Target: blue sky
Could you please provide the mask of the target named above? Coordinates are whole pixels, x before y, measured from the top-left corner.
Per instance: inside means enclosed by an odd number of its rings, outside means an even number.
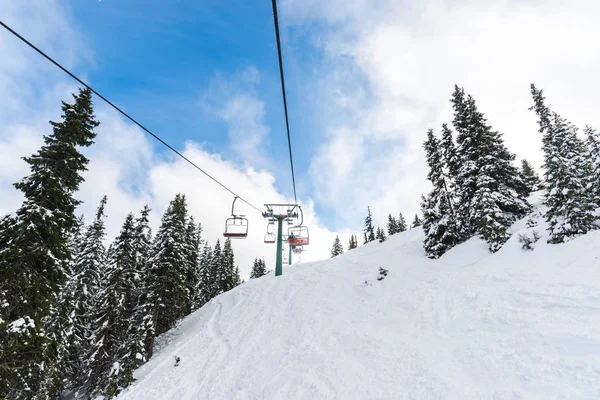
[[[202,108],[201,99],[210,88],[217,74],[227,81],[251,65],[260,73],[260,82],[253,88],[255,96],[265,103],[265,125],[271,130],[264,147],[272,161],[270,169],[277,179],[276,186],[284,193],[292,195],[284,120],[271,2],[252,2],[237,0],[229,2],[213,1],[106,1],[71,1],[73,17],[92,49],[94,64],[80,66],[95,87],[152,130],[179,148],[187,140],[205,142],[208,150],[220,153],[225,157],[235,159],[235,154],[228,152],[227,123]],[[307,64],[320,51],[306,43],[301,34],[281,28],[291,133],[299,195],[307,197],[308,193],[299,191],[301,187],[306,189],[307,171],[313,154],[321,136],[311,124],[309,103],[302,100],[306,93],[306,80],[311,71]]]

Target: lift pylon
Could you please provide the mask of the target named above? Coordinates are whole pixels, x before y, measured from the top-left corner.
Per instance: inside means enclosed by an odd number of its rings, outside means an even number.
[[[283,221],[288,221],[289,225],[292,219],[298,218],[297,205],[293,204],[265,204],[266,210],[263,214],[263,217],[271,220],[275,220],[278,222],[277,235],[275,276],[282,276],[283,253],[282,249],[283,245]]]

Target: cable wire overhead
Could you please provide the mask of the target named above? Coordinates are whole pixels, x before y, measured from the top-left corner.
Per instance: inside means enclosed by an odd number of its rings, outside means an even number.
[[[272,0],[272,5],[276,38],[280,73],[284,108],[286,126],[288,143],[290,162],[293,186],[295,204],[298,204],[297,200],[295,178],[291,142],[287,105],[284,76],[280,38],[278,20],[277,7],[276,0]]]
[[[0,20],[0,25],[10,32],[67,74],[96,95],[144,131],[149,134],[180,157],[219,185],[233,195],[256,210],[262,213],[262,211],[234,192],[215,178],[209,174],[174,148],[133,118],[110,101],[99,93],[89,85],[80,79],[68,70],[46,54],[22,36]]]

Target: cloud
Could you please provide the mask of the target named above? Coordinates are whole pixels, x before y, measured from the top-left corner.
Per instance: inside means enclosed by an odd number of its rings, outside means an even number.
[[[419,194],[428,191],[425,162],[421,145],[429,126],[439,131],[442,122],[451,122],[452,116],[449,99],[456,82],[473,95],[492,126],[505,134],[507,146],[520,157],[526,157],[536,165],[541,166],[540,140],[533,113],[527,110],[530,105],[529,85],[532,81],[545,90],[550,104],[559,112],[580,126],[588,123],[600,126],[595,99],[600,87],[597,71],[600,67],[600,52],[594,38],[600,36],[600,29],[589,16],[600,13],[600,4],[593,0],[577,0],[567,3],[556,0],[508,0],[503,2],[434,0],[411,2],[390,0],[366,1],[340,1],[286,0],[282,5],[283,19],[288,27],[311,27],[313,42],[323,54],[321,65],[314,66],[320,77],[312,86],[314,107],[322,110],[320,124],[327,137],[312,161],[314,196],[320,203],[331,205],[330,210],[336,214],[336,226],[357,225],[369,203],[375,213],[375,222],[382,224],[387,212],[401,211],[409,215],[418,210]]]
[[[256,87],[260,82],[260,74],[254,65],[250,65],[240,72],[231,76],[225,76],[218,74],[214,77],[208,90],[202,98],[202,104],[205,111],[219,118],[228,125],[229,148],[236,156],[238,160],[257,167],[266,168],[270,166],[265,153],[266,139],[270,131],[265,122],[265,103],[256,94]]]

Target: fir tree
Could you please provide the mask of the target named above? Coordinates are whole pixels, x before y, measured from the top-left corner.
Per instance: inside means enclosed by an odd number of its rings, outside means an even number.
[[[213,268],[212,270],[213,261],[212,263],[213,253],[211,247],[207,244],[205,244],[200,260],[200,267],[198,283],[198,287],[196,291],[198,307],[202,307],[206,303],[212,298],[212,278]]]
[[[186,254],[186,260],[187,262],[185,275],[186,281],[188,305],[187,303],[185,313],[187,315],[196,309],[195,299],[196,297],[196,290],[198,283],[198,275],[202,228],[201,225],[196,225],[194,219],[191,215],[187,225],[185,238]]]
[[[141,364],[141,360],[137,359],[132,351],[137,338],[130,336],[133,330],[130,325],[133,321],[133,317],[141,295],[141,286],[140,275],[137,269],[137,254],[135,246],[135,230],[134,215],[129,213],[122,228],[111,249],[109,263],[106,275],[106,285],[100,293],[98,303],[95,311],[94,330],[91,336],[91,346],[85,365],[87,379],[84,384],[84,391],[90,398],[99,395],[104,395],[110,398],[115,396],[133,380],[133,370]]]
[[[384,229],[383,229],[379,227],[376,230],[376,239],[381,243],[385,241],[386,239],[385,233]]]
[[[448,190],[454,190],[454,178],[458,176],[460,169],[460,160],[459,160],[451,129],[446,124],[442,124],[442,131],[441,150],[442,164],[446,167]]]
[[[407,230],[407,226],[406,221],[401,212],[397,221],[397,232],[403,232]]]
[[[152,233],[149,223],[150,208],[146,205],[141,212],[140,216],[135,220],[134,241],[134,246],[136,253],[136,269],[139,273],[140,277],[140,295],[136,306],[131,329],[135,332],[130,332],[131,337],[136,337],[137,341],[132,349],[132,352],[138,360],[137,352],[141,353],[141,359],[143,362],[149,359],[152,355],[155,331],[154,327],[153,308],[152,304],[148,295],[151,283],[150,267],[150,260],[152,245]]]
[[[103,243],[105,236],[104,211],[108,199],[104,195],[97,210],[94,221],[86,229],[79,241],[79,250],[75,258],[72,269],[72,274],[64,290],[59,309],[62,314],[65,325],[55,322],[55,328],[60,329],[67,334],[65,341],[67,354],[63,366],[64,377],[77,386],[81,384],[82,374],[82,362],[88,350],[88,342],[98,293],[101,285],[101,276],[104,272],[106,265],[106,250]]]
[[[521,164],[521,174],[523,182],[527,185],[527,195],[528,197],[531,193],[541,189],[543,186],[539,176],[528,161],[526,159],[522,159]]]
[[[372,215],[370,209],[370,207],[368,207],[368,214],[365,220],[364,239],[364,243],[372,242],[376,239],[375,235],[375,231],[373,226],[372,223]]]
[[[390,236],[394,234],[399,232],[398,227],[398,225],[396,220],[390,213],[388,216],[388,225],[387,223],[388,236]]]
[[[189,298],[189,292],[186,282],[189,266],[189,262],[185,238],[186,234],[186,208],[185,197],[178,194],[170,203],[162,218],[160,227],[157,233],[153,246],[149,272],[150,278],[148,293],[149,302],[152,303],[155,332],[157,336],[172,328],[177,320],[186,315],[187,307],[190,303]]]
[[[220,293],[226,292],[234,288],[237,284],[237,277],[235,273],[235,269],[234,254],[231,243],[231,239],[227,238],[224,243],[220,266],[221,271],[220,275],[221,279]]]
[[[355,235],[351,235],[349,242],[349,245],[348,250],[350,250],[354,249],[358,246],[357,239]]]
[[[595,200],[597,205],[600,205],[600,133],[596,130],[591,127],[587,126],[584,129],[584,133],[586,137],[586,141],[588,153],[589,158],[592,166],[593,172],[593,180]]]
[[[422,226],[422,221],[419,219],[418,214],[415,214],[415,217],[411,225],[411,229],[414,228]]]
[[[515,156],[506,149],[501,134],[490,127],[483,115],[477,108],[473,97],[465,95],[464,90],[456,85],[452,100],[454,111],[453,124],[457,133],[457,152],[459,167],[455,180],[458,192],[457,205],[460,234],[463,240],[478,232],[488,243],[491,251],[495,251],[509,238],[508,229],[511,223],[523,216],[529,209],[529,205],[526,201],[527,187],[521,179],[517,169],[513,164]]]
[[[423,197],[421,205],[423,212],[423,227],[425,234],[424,246],[427,256],[431,258],[438,258],[459,242],[459,237],[457,233],[457,225],[453,206],[453,202],[446,183],[446,177],[444,173],[442,153],[440,153],[441,143],[435,136],[431,128],[427,134],[427,139],[424,143],[424,147],[426,154],[427,163],[430,169],[427,178],[433,185],[433,190],[428,194],[427,198]]]
[[[63,339],[46,335],[45,326],[53,306],[58,300],[58,293],[67,280],[70,258],[69,235],[78,223],[73,211],[81,203],[72,196],[83,180],[81,172],[86,170],[88,159],[79,152],[78,148],[92,145],[95,134],[94,130],[99,124],[93,115],[91,92],[86,88],[74,96],[74,104],[62,103],[62,122],[50,122],[53,129],[52,135],[44,136],[44,145],[37,153],[24,159],[30,166],[31,174],[14,185],[24,193],[25,200],[14,216],[4,218],[0,226],[0,341],[0,359],[5,363],[0,369],[0,397],[14,399],[34,397],[39,394],[56,397],[61,386],[54,377],[41,377],[42,373],[53,374],[61,367],[56,365],[58,356],[56,343],[50,342]]]
[[[222,269],[223,261],[222,262],[223,256],[220,240],[217,240],[213,249],[211,256],[209,283],[209,300],[217,296],[222,293],[222,285],[221,287],[223,267]]]
[[[344,253],[343,247],[341,242],[338,236],[336,236],[331,251],[331,258],[332,258]]]
[[[250,277],[250,279],[254,279],[263,276],[267,273],[265,263],[263,259],[259,259],[255,258],[251,272]]]
[[[532,84],[531,88],[534,104],[532,108],[538,116],[539,131],[542,135],[544,158],[545,179],[547,184],[545,201],[548,208],[545,217],[549,225],[549,243],[560,243],[575,235],[584,234],[596,227],[593,213],[595,208],[593,178],[593,169],[591,163],[586,159],[587,151],[584,144],[577,136],[577,129],[569,122],[552,111],[545,105],[543,93]]]

